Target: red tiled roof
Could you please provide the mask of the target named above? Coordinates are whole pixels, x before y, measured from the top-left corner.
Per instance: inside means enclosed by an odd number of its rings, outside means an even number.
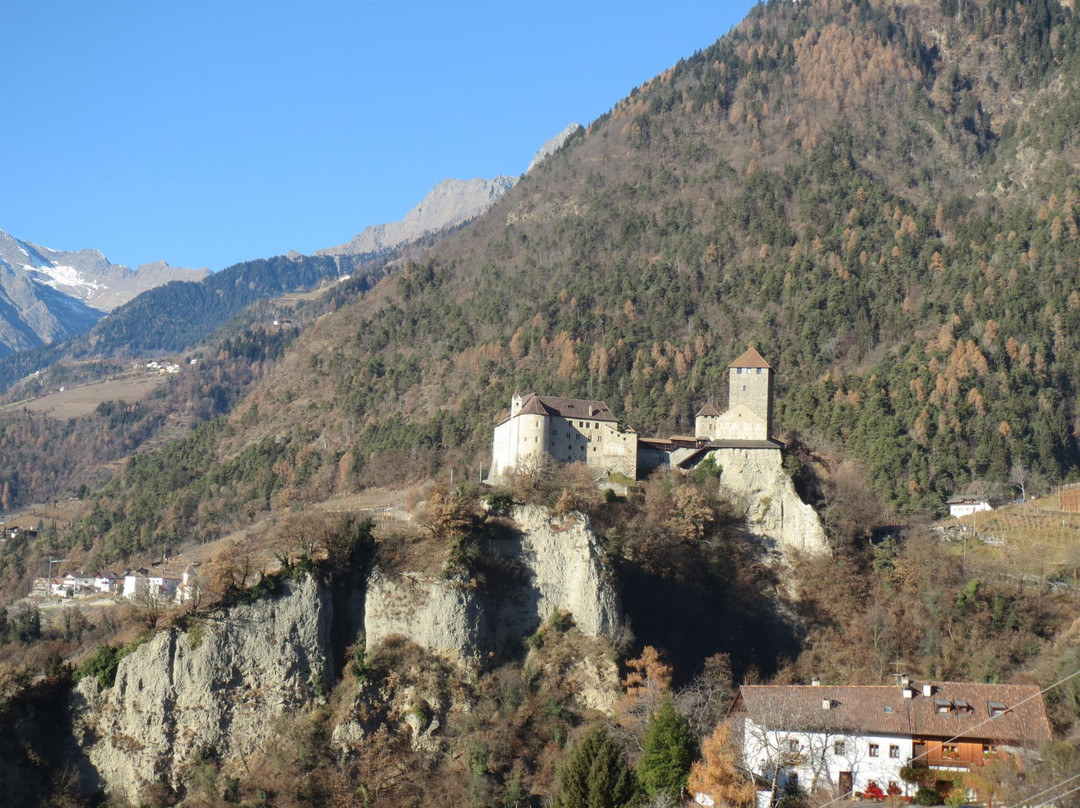
[[[757,351],[752,345],[747,350],[728,367],[759,368],[771,369],[771,367]]]
[[[713,417],[721,415],[720,411],[711,403],[708,403],[702,407],[696,415],[698,417]]]
[[[923,696],[921,682],[912,684],[914,698],[904,698],[900,686],[742,686],[733,711],[745,711],[759,725],[774,728],[813,730],[826,728],[851,732],[947,739],[962,736],[966,739],[1030,745],[1051,740],[1051,730],[1038,686],[941,682],[928,683],[935,689],[930,697]],[[1004,704],[1006,710],[995,717],[991,717],[990,703]],[[946,701],[952,706],[946,714],[938,711],[938,701]],[[966,702],[970,709],[956,709],[957,702]],[[830,710],[822,709],[825,698],[830,700]]]
[[[524,396],[520,413],[559,416],[566,418],[587,419],[598,421],[617,421],[604,402],[596,400],[587,400],[548,396],[539,396],[533,393]]]

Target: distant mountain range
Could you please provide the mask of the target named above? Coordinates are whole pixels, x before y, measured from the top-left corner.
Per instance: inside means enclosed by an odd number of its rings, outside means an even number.
[[[110,263],[99,250],[87,249],[74,252],[52,250],[17,238],[0,229],[0,354],[35,347],[84,332],[93,326],[103,315],[147,290],[174,280],[200,280],[210,274],[208,269],[187,269],[172,267],[162,260],[133,269]]]
[[[323,249],[308,257],[297,254],[243,262],[218,272],[174,268],[162,261],[132,269],[111,263],[97,249],[67,252],[41,247],[0,232],[0,356],[35,348],[42,350],[0,365],[0,390],[26,373],[69,355],[81,356],[178,350],[196,342],[255,299],[309,287],[337,274],[348,274],[407,245],[439,235],[482,214],[518,182],[516,177],[498,176],[493,179],[447,179],[437,184],[401,221],[369,226],[344,245]],[[545,143],[530,163],[528,171],[583,129],[576,122]],[[83,344],[59,344],[94,329]],[[98,324],[106,312],[112,315]]]

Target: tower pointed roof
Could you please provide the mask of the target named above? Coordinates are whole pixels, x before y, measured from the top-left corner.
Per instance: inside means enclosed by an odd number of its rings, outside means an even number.
[[[715,417],[721,415],[720,411],[710,402],[704,405],[696,415],[699,417]]]
[[[734,368],[760,368],[771,369],[771,367],[751,344],[747,351],[734,361],[729,367]]]

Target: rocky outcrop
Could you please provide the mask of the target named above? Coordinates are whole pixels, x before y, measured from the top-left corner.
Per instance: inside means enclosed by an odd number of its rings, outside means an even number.
[[[317,251],[315,255],[354,255],[379,253],[465,222],[481,214],[516,183],[516,178],[500,176],[490,180],[479,178],[469,180],[447,179],[437,184],[416,207],[410,210],[402,221],[369,226],[346,244]]]
[[[364,627],[367,646],[369,650],[388,636],[403,636],[422,648],[466,666],[471,666],[479,661],[482,652],[485,623],[481,602],[463,581],[413,573],[392,575],[376,572],[369,581],[364,610]]]
[[[113,686],[102,690],[93,676],[82,679],[72,693],[73,732],[86,788],[136,803],[149,785],[160,782],[181,787],[193,761],[215,759],[226,774],[271,748],[275,734],[275,718],[316,704],[334,681],[333,647],[345,648],[353,637],[340,635],[341,626],[364,624],[368,648],[378,645],[404,659],[405,638],[441,660],[406,664],[416,682],[395,692],[380,714],[382,723],[398,721],[411,728],[416,749],[434,744],[440,723],[459,701],[449,685],[470,679],[460,671],[476,671],[504,653],[520,653],[524,641],[557,611],[571,613],[573,624],[558,620],[563,643],[576,636],[574,652],[544,657],[544,666],[555,665],[573,685],[584,705],[608,710],[619,692],[617,670],[606,656],[604,635],[616,628],[621,615],[610,566],[586,517],[579,514],[554,516],[544,509],[525,505],[514,509],[512,529],[486,541],[485,551],[514,575],[483,588],[471,580],[378,571],[369,578],[362,607],[347,597],[334,601],[331,591],[311,578],[282,581],[277,595],[234,606],[192,623],[186,631],[174,628],[161,631],[120,661]],[[372,728],[363,710],[353,710],[333,730],[333,742],[342,750],[352,749]],[[376,697],[363,691],[356,698],[365,703]]]
[[[782,551],[797,551],[813,555],[829,554],[830,550],[823,527],[814,509],[799,498],[791,479],[783,469],[781,451],[777,449],[748,449],[725,448],[715,450],[711,454],[722,469],[720,490],[745,509],[745,521],[750,532],[775,542]]]
[[[370,649],[392,635],[400,635],[427,650],[470,667],[482,662],[491,654],[497,657],[520,650],[523,639],[533,633],[555,610],[569,612],[577,628],[588,637],[610,633],[621,620],[621,608],[608,561],[586,517],[578,513],[554,517],[548,510],[534,506],[515,507],[513,517],[516,530],[510,537],[490,540],[485,550],[520,571],[521,586],[501,587],[497,594],[481,591],[466,581],[416,573],[377,574],[369,585],[365,606],[365,636]]]
[[[532,172],[533,168],[560,148],[573,136],[585,130],[579,123],[573,122],[553,137],[544,143],[535,155],[526,170],[526,173]]]
[[[500,598],[491,608],[494,614],[493,638],[495,647],[501,648],[530,634],[556,610],[570,612],[576,625],[585,635],[594,636],[610,633],[620,621],[620,606],[609,563],[587,518],[577,512],[555,517],[544,507],[526,505],[514,508],[513,519],[519,531],[515,538],[493,542],[493,552],[522,563],[526,572],[527,585],[520,598]]]
[[[332,613],[329,593],[310,578],[301,582],[285,582],[283,594],[232,608],[216,618],[199,622],[186,632],[173,629],[159,633],[120,662],[113,686],[101,692],[94,677],[83,678],[73,693],[73,725],[77,742],[85,755],[84,781],[94,789],[103,787],[109,795],[137,803],[140,791],[149,783],[161,780],[175,785],[182,776],[181,765],[208,753],[225,761],[243,759],[274,740],[274,716],[303,707],[319,697],[332,679],[329,636]]]

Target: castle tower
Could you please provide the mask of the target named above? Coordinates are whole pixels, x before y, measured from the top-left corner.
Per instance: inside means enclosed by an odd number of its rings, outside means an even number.
[[[734,413],[742,407],[749,411],[758,423],[753,430],[753,439],[760,440],[772,439],[772,384],[771,367],[752,346],[729,366],[729,390],[728,413]]]

